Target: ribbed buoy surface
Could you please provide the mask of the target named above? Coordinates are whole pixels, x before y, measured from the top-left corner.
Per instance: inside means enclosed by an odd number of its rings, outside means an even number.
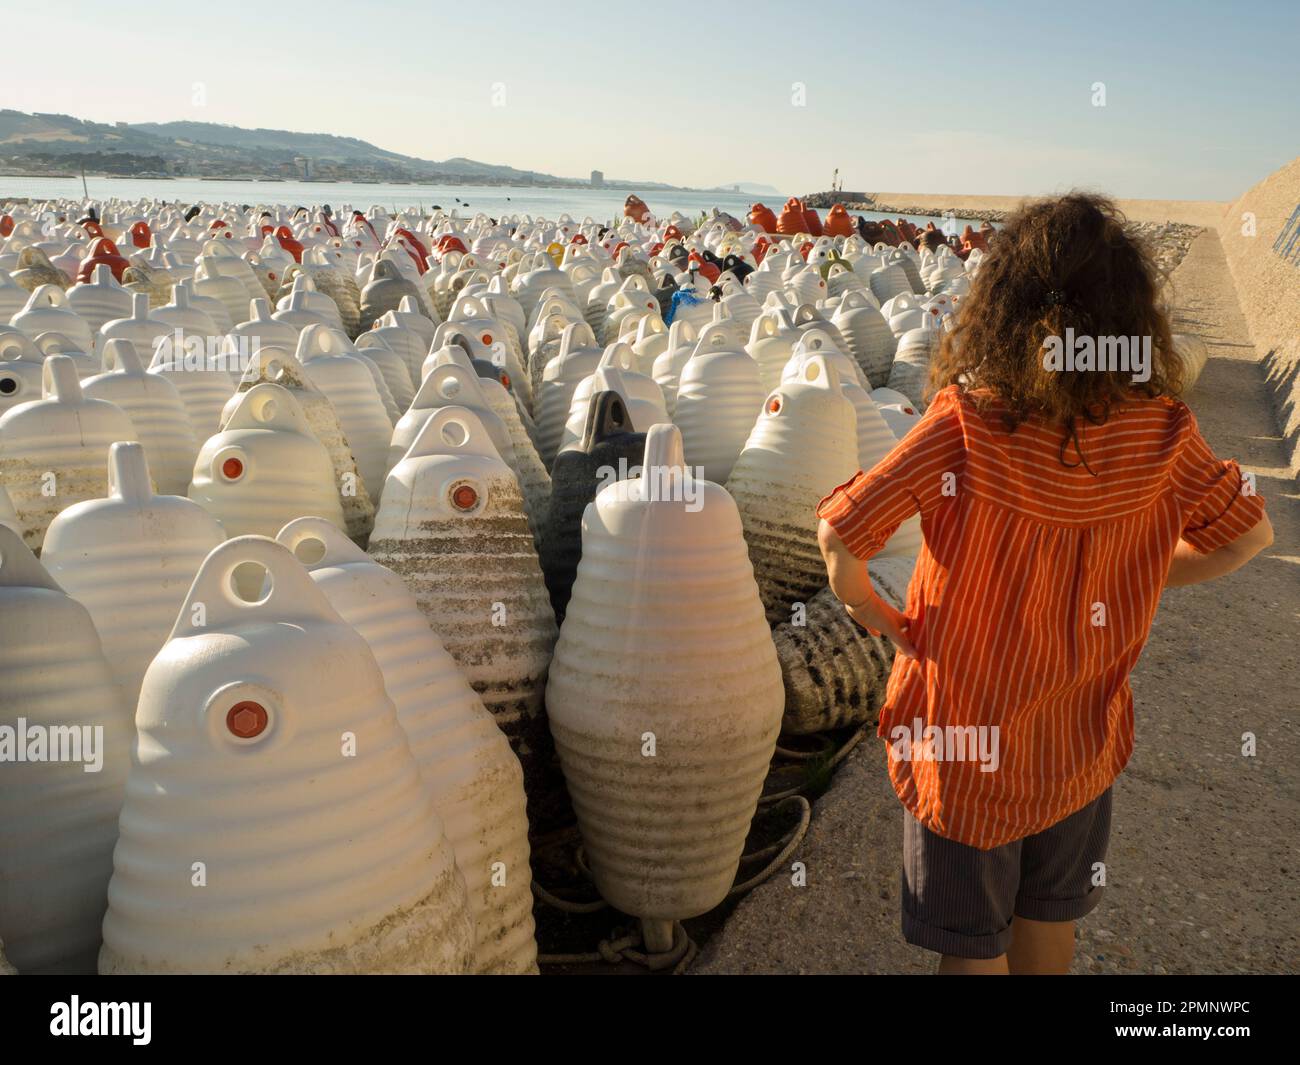
[[[336,414],[373,502],[378,503],[387,466],[387,451],[393,427],[370,366],[341,331],[322,326],[310,326],[301,333],[295,355],[312,384],[328,399]]]
[[[14,731],[13,744],[24,752],[10,751],[3,763],[4,786],[0,788],[0,934],[10,961],[21,971],[94,973],[132,741],[132,714],[116,686],[89,613],[49,576],[15,531],[0,524],[0,721]]]
[[[726,485],[740,512],[756,578],[769,621],[774,624],[790,620],[792,604],[805,601],[826,584],[826,572],[817,541],[817,504],[828,492],[854,475],[858,468],[856,416],[852,405],[841,392],[838,373],[822,354],[804,358],[799,379],[786,381],[770,394]]]
[[[112,402],[128,415],[135,430],[133,437],[145,446],[159,492],[166,495],[185,495],[199,447],[184,402],[167,376],[148,373],[134,345],[124,340],[109,340],[104,351],[104,373],[86,379],[81,386],[86,397]]]
[[[148,669],[137,713],[137,752],[127,786],[99,965],[103,973],[463,973],[471,966],[474,932],[464,883],[373,655],[364,641],[336,612],[287,548],[259,537],[243,537],[217,547],[199,571],[170,639]],[[263,567],[270,589],[257,603],[238,600],[230,581],[235,567]],[[202,625],[194,623],[196,604],[203,605]]]
[[[228,536],[256,535],[273,536],[292,519],[310,515],[324,517],[342,529],[345,523],[329,454],[312,431],[294,395],[282,386],[263,382],[242,395],[222,431],[209,438],[200,449],[187,495],[222,523]]]
[[[348,536],[364,547],[373,528],[375,510],[365,483],[333,407],[322,393],[307,379],[305,371],[289,350],[268,346],[254,353],[234,395],[227,403],[222,415],[221,428],[225,427],[244,393],[261,383],[274,383],[292,393],[300,406],[310,429],[329,454]]]
[[[544,730],[541,699],[557,629],[515,475],[494,450],[480,422],[468,408],[442,407],[428,420],[405,457],[390,473],[369,548],[372,557],[404,578],[425,615],[507,736],[528,771],[537,729]]]
[[[52,356],[43,366],[44,398],[13,407],[0,416],[0,481],[7,489],[18,516],[25,542],[34,550],[39,550],[49,523],[62,510],[80,501],[102,497],[106,486],[106,464],[110,445],[117,440],[131,440],[135,434],[129,416],[112,402],[84,397],[73,360],[65,356]]]
[[[276,539],[298,554],[339,615],[366,640],[382,672],[386,688],[440,816],[468,890],[476,931],[475,971],[481,973],[529,973],[537,971],[523,774],[517,757],[457,665],[429,625],[400,577],[378,564],[326,522],[305,517],[287,525]]]
[[[563,621],[582,552],[582,520],[587,507],[595,498],[600,489],[639,468],[645,447],[645,433],[635,431],[623,398],[614,392],[600,392],[590,397],[587,420],[581,446],[565,450],[558,455],[554,466],[549,507],[543,525],[540,561],[558,623]]]
[[[682,370],[673,417],[674,424],[680,429],[687,462],[701,468],[704,479],[720,483],[726,482],[763,405],[763,394],[757,362],[737,346],[730,327],[719,322],[703,327],[694,351]]]
[[[551,726],[597,888],[605,899],[625,913],[656,921],[683,919],[708,911],[724,898],[732,883],[779,730],[782,698],[776,655],[755,586],[735,505],[718,485],[694,480],[686,470],[678,429],[661,424],[650,431],[643,462],[648,475],[606,486],[588,509],[583,538],[583,553],[546,691]]]
[[[883,700],[893,655],[888,642],[867,632],[849,617],[843,605],[827,587],[807,601],[801,618],[776,625],[773,634],[785,688],[785,709],[782,731],[794,734],[814,733],[870,721],[876,715]]]
[[[55,580],[89,611],[99,632],[108,663],[129,706],[134,709],[145,670],[168,637],[180,607],[205,557],[226,538],[220,523],[200,506],[180,496],[153,493],[145,448],[139,442],[115,442],[108,456],[108,498],[83,501],[61,512],[49,526],[41,560]]]

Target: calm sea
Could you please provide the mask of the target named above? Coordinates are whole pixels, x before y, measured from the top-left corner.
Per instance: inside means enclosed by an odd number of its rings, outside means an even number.
[[[200,201],[261,205],[308,206],[329,203],[336,212],[349,206],[365,210],[372,206],[429,208],[435,205],[469,216],[481,210],[494,217],[504,214],[531,214],[553,219],[566,212],[580,221],[588,215],[601,222],[621,214],[627,190],[587,188],[548,188],[470,185],[434,185],[221,181],[190,179],[169,180],[91,177],[86,182],[91,200],[152,198],[188,205]],[[677,210],[690,217],[715,206],[743,219],[752,203],[760,199],[778,213],[788,195],[759,196],[744,193],[647,190],[638,192],[658,218]],[[82,179],[0,176],[0,203],[8,197],[82,199]],[[887,217],[877,212],[857,212],[870,219]],[[919,223],[930,219],[920,216],[908,216]]]

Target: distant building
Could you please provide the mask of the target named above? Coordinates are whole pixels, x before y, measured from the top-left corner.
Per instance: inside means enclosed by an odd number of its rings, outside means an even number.
[[[738,185],[733,185],[733,192],[736,193],[740,193],[741,190],[739,185],[737,184]]]
[[[599,188],[604,186],[604,173],[598,170],[592,170],[590,178],[590,183],[592,187]]]
[[[311,162],[309,158],[300,156],[294,158],[294,163],[299,169],[302,179],[307,180],[311,179]]]

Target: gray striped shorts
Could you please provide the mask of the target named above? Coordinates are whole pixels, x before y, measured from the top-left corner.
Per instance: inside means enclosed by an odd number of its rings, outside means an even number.
[[[1111,820],[1111,789],[1095,800],[1046,830],[987,851],[938,836],[904,809],[902,900],[902,930],[908,943],[941,953],[962,958],[989,959],[1005,954],[1010,944],[1012,918],[1016,916],[1043,922],[1073,921],[1084,916],[1097,905],[1105,888],[1093,885],[1095,863],[1105,861]]]

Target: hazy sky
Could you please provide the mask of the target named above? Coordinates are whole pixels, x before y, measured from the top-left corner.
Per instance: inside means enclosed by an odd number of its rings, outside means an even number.
[[[1300,152],[1300,8],[1296,0],[1061,2],[749,2],[430,0],[226,2],[65,0],[58,5],[6,3],[0,107],[64,113],[99,121],[193,120],[350,135],[399,152],[438,160],[456,155],[568,176],[600,169],[609,177],[703,186],[754,180],[797,194],[827,188],[837,166],[847,190],[1040,194],[1080,184],[1132,197],[1230,199]],[[1097,82],[1104,83],[1105,106],[1094,106]]]

